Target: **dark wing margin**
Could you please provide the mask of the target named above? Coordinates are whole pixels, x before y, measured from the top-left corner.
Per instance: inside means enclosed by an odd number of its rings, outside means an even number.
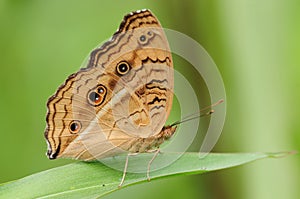
[[[131,29],[133,29],[136,27],[130,28],[130,25],[134,23],[134,22],[143,18],[149,17],[153,17],[154,18],[156,23],[159,24],[158,20],[156,18],[149,9],[142,9],[144,10],[140,10],[132,12],[124,16],[123,20],[120,25],[116,32],[113,35],[110,40],[106,42],[100,47],[96,49],[91,52],[89,61],[87,67],[87,68],[96,67],[97,65],[97,63],[102,54],[106,53],[110,46],[110,45],[114,43],[116,39],[120,36],[121,33],[125,33],[127,31]]]

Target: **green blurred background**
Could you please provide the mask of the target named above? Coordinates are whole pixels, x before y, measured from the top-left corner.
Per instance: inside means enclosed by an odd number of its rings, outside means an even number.
[[[199,42],[209,53],[217,65],[223,77],[227,95],[227,117],[224,130],[214,151],[219,152],[273,152],[300,149],[299,97],[300,77],[300,4],[298,0],[277,1],[271,0],[211,0],[191,1],[166,0],[162,1],[125,0],[88,0],[84,1],[74,0],[26,0],[0,0],[0,61],[1,65],[0,80],[1,93],[0,104],[0,117],[1,131],[0,146],[1,152],[0,183],[13,180],[44,170],[74,161],[62,160],[49,161],[45,156],[46,146],[43,136],[45,126],[46,102],[48,98],[69,74],[77,70],[89,52],[97,45],[111,36],[118,26],[124,14],[138,9],[147,8],[152,10],[165,28],[173,29],[186,34]],[[157,180],[152,182],[123,189],[105,198],[163,198],[167,197],[178,198],[243,198],[247,199],[260,198],[266,199],[297,198],[300,194],[300,163],[299,154],[282,159],[268,159],[240,167],[202,175],[177,177],[169,179]],[[177,66],[175,61],[175,68],[182,71],[182,65]]]

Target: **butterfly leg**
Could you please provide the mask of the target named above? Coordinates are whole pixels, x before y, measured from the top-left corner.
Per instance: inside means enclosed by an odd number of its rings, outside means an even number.
[[[119,189],[123,184],[125,180],[127,170],[128,166],[129,156],[133,156],[139,154],[137,153],[131,153],[127,154],[127,155],[124,167],[123,174],[120,184],[118,185]]]
[[[150,168],[152,163],[157,156],[160,152],[160,149],[159,148],[152,151],[147,151],[150,152],[154,152],[154,154],[151,160],[149,161],[147,171],[147,180],[150,181]]]

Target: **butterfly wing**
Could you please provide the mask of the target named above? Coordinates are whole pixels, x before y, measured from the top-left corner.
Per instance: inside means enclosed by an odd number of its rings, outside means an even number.
[[[87,160],[112,156],[128,151],[132,151],[132,144],[136,139],[158,134],[164,125],[171,109],[173,94],[173,68],[171,55],[166,37],[156,17],[148,10],[143,10],[126,15],[117,32],[113,35],[112,39],[91,53],[90,59],[87,67],[70,76],[66,81],[48,101],[47,127],[45,133],[48,145],[48,157],[52,159],[59,157],[66,157]]]

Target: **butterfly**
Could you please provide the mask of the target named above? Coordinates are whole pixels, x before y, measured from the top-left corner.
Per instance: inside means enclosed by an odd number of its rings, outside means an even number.
[[[175,133],[176,125],[164,126],[172,108],[174,79],[173,62],[167,38],[158,20],[150,10],[140,10],[129,14],[125,16],[118,29],[113,35],[111,39],[91,52],[86,68],[81,68],[78,72],[71,74],[59,88],[54,95],[50,97],[47,103],[48,112],[46,118],[47,126],[44,134],[48,145],[47,155],[49,159],[64,158],[70,158],[88,161],[110,157],[125,153],[138,153],[147,152],[158,148],[164,141],[169,139]]]

